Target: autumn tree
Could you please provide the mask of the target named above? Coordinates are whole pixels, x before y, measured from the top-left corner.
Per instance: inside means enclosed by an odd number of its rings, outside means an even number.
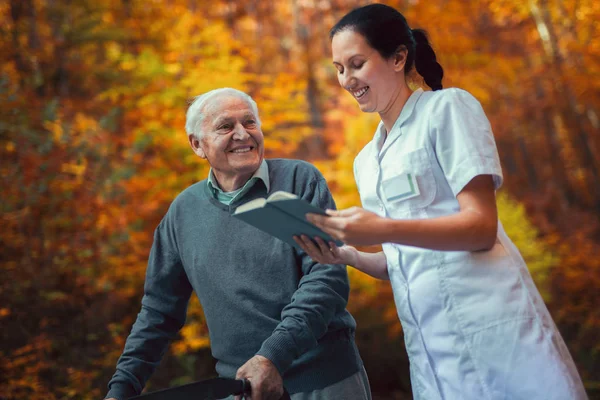
[[[224,85],[246,90],[258,101],[268,157],[296,157],[316,163],[328,180],[339,208],[359,205],[352,169],[353,158],[371,138],[379,117],[360,113],[351,97],[340,88],[331,59],[328,31],[341,16],[362,2],[354,0],[235,1],[137,0],[7,0],[0,3],[0,160],[3,199],[0,210],[2,224],[0,272],[0,397],[12,399],[92,399],[101,396],[138,310],[152,233],[174,197],[188,185],[206,177],[209,167],[189,150],[184,130],[185,110],[193,96]],[[505,186],[498,196],[500,219],[521,250],[580,369],[590,393],[598,386],[600,304],[599,223],[599,87],[600,49],[597,32],[600,8],[593,0],[565,1],[540,0],[424,1],[386,1],[404,14],[413,27],[426,28],[445,71],[444,87],[459,86],[478,97],[492,123],[504,169]],[[352,286],[349,307],[358,320],[357,342],[370,372],[374,393],[402,398],[409,394],[407,359],[389,285],[349,269]],[[157,388],[199,379],[213,373],[206,327],[200,304],[192,298],[187,324],[148,387]],[[414,87],[425,85],[415,73],[410,77]]]

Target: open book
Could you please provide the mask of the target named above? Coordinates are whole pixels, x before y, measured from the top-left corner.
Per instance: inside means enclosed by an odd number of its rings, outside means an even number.
[[[300,248],[293,239],[293,236],[306,235],[311,238],[317,236],[323,239],[326,243],[334,242],[339,246],[343,245],[342,241],[335,240],[329,235],[311,223],[306,219],[305,214],[312,213],[326,215],[325,211],[315,206],[293,194],[283,191],[276,191],[266,198],[261,198],[250,201],[238,207],[233,216],[240,219],[253,226],[297,248]]]

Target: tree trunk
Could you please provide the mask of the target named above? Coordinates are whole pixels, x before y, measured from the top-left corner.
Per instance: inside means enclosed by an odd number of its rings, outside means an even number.
[[[536,25],[546,56],[549,67],[549,73],[555,83],[558,93],[559,104],[561,105],[559,112],[566,126],[574,127],[571,139],[573,147],[578,155],[578,169],[590,171],[585,174],[584,183],[591,198],[592,205],[600,211],[600,170],[599,159],[593,152],[589,137],[582,123],[586,116],[577,111],[580,106],[570,87],[568,86],[563,69],[563,59],[558,48],[555,30],[549,16],[545,0],[541,0],[540,6],[533,0],[529,0],[531,15]]]

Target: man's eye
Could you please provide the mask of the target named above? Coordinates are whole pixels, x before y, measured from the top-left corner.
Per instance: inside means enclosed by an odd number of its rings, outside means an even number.
[[[225,124],[220,126],[217,128],[220,130],[227,130],[231,129],[231,124]]]
[[[249,126],[253,126],[256,125],[256,121],[254,120],[247,120],[245,124]]]

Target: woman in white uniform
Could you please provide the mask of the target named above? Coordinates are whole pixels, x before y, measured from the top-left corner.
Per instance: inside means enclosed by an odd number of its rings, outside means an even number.
[[[404,17],[391,7],[375,4],[354,10],[342,18],[331,30],[333,62],[338,71],[339,84],[353,95],[363,112],[379,112],[381,120],[373,139],[356,157],[354,171],[363,207],[329,212],[330,217],[309,215],[310,220],[347,245],[339,247],[316,238],[295,238],[305,251],[319,262],[347,264],[377,278],[390,279],[410,361],[414,399],[537,399],[575,400],[587,398],[575,365],[517,249],[506,235],[497,217],[495,194],[503,179],[498,155],[490,125],[479,102],[471,94],[459,89],[441,89],[443,72],[423,31],[410,29]],[[406,83],[406,74],[414,65],[432,91],[411,90]],[[382,244],[383,252],[375,254],[362,253],[350,245]]]

